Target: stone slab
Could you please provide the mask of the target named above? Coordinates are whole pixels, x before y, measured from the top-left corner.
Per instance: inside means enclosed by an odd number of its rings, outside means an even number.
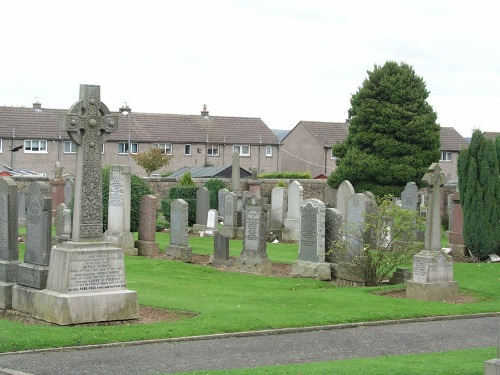
[[[18,284],[29,287],[37,289],[45,289],[46,287],[49,267],[26,263],[21,263],[18,267]]]
[[[156,242],[139,240],[135,241],[135,246],[138,250],[138,255],[143,256],[155,256],[159,254],[159,244]]]
[[[235,264],[238,271],[243,272],[258,274],[266,275],[270,275],[272,272],[272,262],[267,258],[258,257],[254,257],[246,255],[242,255],[237,258]]]
[[[188,263],[192,261],[192,248],[189,246],[170,245],[166,247],[166,251],[165,253],[166,259],[173,260],[177,260]]]
[[[330,263],[325,262],[321,262],[303,261],[300,260],[292,263],[292,276],[295,277],[312,278],[327,281],[331,280],[331,268]]]
[[[39,289],[35,289],[27,286],[19,285],[15,285],[12,290],[12,309],[31,315],[33,314],[33,302],[35,293],[42,291]]]
[[[0,282],[0,309],[11,309],[12,307],[12,288],[17,284],[11,283]]]
[[[0,260],[0,282],[7,282],[5,283],[17,282],[17,268],[19,264],[19,261]]]
[[[500,358],[496,358],[491,360],[484,362],[484,370],[483,374],[486,375],[500,375]]]
[[[407,298],[428,301],[456,301],[458,298],[458,284],[456,281],[444,282],[436,282],[428,283],[416,282],[412,280],[406,280],[406,292]]]
[[[135,246],[135,242],[133,233],[129,232],[114,232],[107,230],[104,235],[105,240],[109,242],[113,245],[122,249],[125,255],[136,256],[138,255],[138,250]]]

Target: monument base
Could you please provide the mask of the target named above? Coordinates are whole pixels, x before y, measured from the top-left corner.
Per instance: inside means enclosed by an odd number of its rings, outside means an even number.
[[[222,226],[219,231],[219,233],[231,239],[242,239],[244,236],[244,228],[242,227],[234,227]]]
[[[11,309],[12,307],[12,291],[13,287],[17,284],[14,283],[10,283],[0,282],[0,309]]]
[[[331,280],[331,275],[332,275],[330,263],[322,262],[315,262],[298,260],[292,264],[292,273],[293,277],[313,278],[316,279],[328,281]]]
[[[159,245],[157,242],[138,240],[136,241],[135,242],[135,246],[138,250],[138,255],[143,256],[157,256],[159,253]]]
[[[20,263],[18,269],[18,284],[29,287],[37,289],[45,289],[47,281],[49,267],[34,264],[24,263]]]
[[[129,232],[112,232],[108,230],[103,234],[104,241],[110,242],[114,246],[121,248],[124,252],[124,255],[137,256],[138,254],[138,249],[134,247],[134,240],[133,233]]]
[[[272,272],[272,263],[266,256],[266,258],[251,256],[242,252],[241,256],[237,258],[235,264],[238,271],[252,273],[257,274],[270,275]]]
[[[217,259],[212,255],[210,255],[209,258],[209,263],[214,267],[229,267],[234,265],[235,264],[235,260],[233,259]]]
[[[49,322],[61,325],[66,325],[97,322],[118,321],[136,319],[139,317],[139,309],[137,297],[137,293],[129,290],[119,290],[91,293],[61,293],[45,289],[33,294],[33,317]]]
[[[427,283],[410,280],[406,280],[406,294],[407,298],[428,301],[456,301],[458,298],[458,284],[456,281],[440,282]]]
[[[500,375],[500,358],[497,358],[484,362],[484,370],[483,374],[486,375]]]
[[[455,256],[459,256],[460,257],[465,256],[469,256],[468,250],[466,246],[462,244],[454,244],[450,243],[449,246],[450,246],[452,250],[451,254]]]
[[[12,290],[12,309],[18,311],[31,315],[33,315],[33,302],[35,293],[40,292],[42,290],[30,287],[16,284]]]
[[[356,287],[361,286],[365,286],[366,284],[365,280],[360,276],[355,274],[347,267],[342,263],[337,263],[335,268],[337,280],[336,281],[337,284],[343,286],[354,286]]]
[[[190,263],[192,260],[192,248],[189,246],[170,245],[166,247],[166,252],[165,254],[167,259],[172,260],[178,260],[183,262]]]

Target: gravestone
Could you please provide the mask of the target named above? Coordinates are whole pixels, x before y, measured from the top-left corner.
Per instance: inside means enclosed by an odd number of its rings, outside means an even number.
[[[314,278],[322,280],[331,280],[331,271],[330,264],[325,261],[325,206],[323,202],[317,199],[308,199],[300,205],[301,230],[299,243],[298,260],[292,264],[292,275],[295,277],[303,277]]]
[[[294,180],[289,184],[287,192],[288,206],[286,219],[284,221],[284,227],[282,235],[284,241],[299,241],[300,237],[300,206],[303,200],[303,187],[298,181]]]
[[[347,203],[350,198],[356,194],[352,185],[348,180],[344,180],[339,186],[337,190],[336,200],[336,204],[335,208],[339,210],[342,216],[344,227],[347,220]]]
[[[238,226],[238,196],[233,192],[231,192],[227,194],[226,193],[225,198],[224,219],[222,228],[220,229],[220,233],[225,236],[229,237],[230,239],[241,238],[243,235],[243,228]]]
[[[67,207],[65,203],[60,203],[57,208],[56,213],[56,239],[58,243],[69,241],[71,238],[71,228],[72,230],[71,221],[71,210]]]
[[[412,210],[419,212],[420,210],[420,195],[419,190],[417,186],[414,182],[408,182],[405,186],[404,190],[401,194],[401,202],[402,208]],[[422,241],[424,237],[424,233],[417,228],[415,231],[415,236],[417,240]]]
[[[30,182],[28,190],[27,200],[26,250],[24,256],[24,262],[19,264],[18,269],[17,285],[13,288],[12,303],[12,308],[16,310],[31,314],[33,310],[32,302],[36,292],[46,288],[50,261],[51,248],[52,214],[52,208],[51,187],[49,183],[40,181]]]
[[[64,203],[65,203],[67,207],[71,207],[71,203],[73,198],[73,194],[74,188],[73,190],[74,185],[74,181],[69,179],[67,179],[66,181],[65,179],[64,194]]]
[[[65,181],[62,176],[63,176],[63,167],[59,161],[56,161],[54,169],[54,178],[49,180],[51,187],[52,196],[51,194],[52,202],[52,218],[56,219],[55,218],[57,210],[58,205],[64,202],[65,198],[64,193],[65,185]]]
[[[458,285],[453,279],[453,265],[451,257],[442,251],[441,242],[441,230],[440,187],[444,185],[445,179],[438,164],[434,162],[422,179],[427,184],[428,196],[428,202],[426,223],[425,244],[424,250],[415,255],[413,259],[413,268],[412,279],[406,282],[406,293],[408,298],[430,301],[455,301],[458,297]]]
[[[18,191],[18,201],[17,205],[18,209],[18,225],[22,227],[26,227],[26,192],[22,191]]]
[[[217,210],[213,209],[210,209],[207,214],[207,221],[206,227],[207,231],[214,231],[216,228],[217,230],[218,220],[218,214]]]
[[[329,186],[328,186],[324,189],[323,196],[323,203],[324,201],[326,207],[329,208],[335,208],[336,206],[336,201],[337,191]]]
[[[126,289],[123,249],[102,241],[102,175],[101,154],[102,146],[112,131],[117,130],[118,116],[110,113],[109,109],[100,101],[100,87],[95,85],[80,85],[80,99],[74,103],[63,120],[62,127],[77,146],[73,222],[72,241],[63,242],[52,249],[46,288],[34,294],[32,315],[36,318],[62,325],[107,321],[135,319],[139,316],[137,293]]]
[[[241,190],[240,183],[240,157],[239,152],[235,151],[233,151],[232,156],[232,172],[231,183],[231,187],[234,192],[237,192]]]
[[[17,271],[19,262],[18,231],[18,196],[17,185],[13,179],[9,177],[0,177],[0,271],[0,309],[10,309],[12,306],[12,289],[17,281]]]
[[[484,370],[483,374],[486,375],[499,375],[500,373],[500,334],[498,335],[497,354],[497,358],[484,362],[484,367],[483,365]]]
[[[140,204],[138,235],[138,239],[135,243],[135,246],[138,250],[138,254],[142,256],[155,256],[159,254],[159,245],[156,241],[156,228],[157,206],[157,197],[153,195],[145,195],[141,197]]]
[[[389,283],[390,285],[403,284],[408,280],[411,278],[411,274],[409,270],[406,268],[399,268],[399,266],[389,279]]]
[[[334,250],[338,244],[342,239],[342,217],[340,211],[335,208],[327,208],[325,211],[325,261],[332,263],[336,263],[337,261],[334,252]]]
[[[267,224],[267,211],[264,207],[256,205],[258,200],[254,197],[253,202],[245,207],[245,221],[243,247],[241,254],[236,260],[236,266],[239,271],[261,274],[271,274],[272,268],[272,263],[268,258],[266,250]]]
[[[207,215],[210,208],[210,191],[205,187],[201,187],[197,189],[196,198],[196,223],[194,224],[192,229],[193,233],[197,233],[205,230],[207,225]]]
[[[451,204],[453,207],[453,214],[451,218],[450,228],[449,235],[449,245],[452,250],[452,254],[459,256],[467,255],[467,249],[464,243],[463,232],[463,213],[460,198],[460,193],[458,192],[450,196]]]
[[[219,216],[223,221],[225,214],[225,196],[228,192],[229,194],[229,190],[225,188],[223,188],[218,190],[218,212]]]
[[[189,230],[188,221],[188,203],[182,199],[176,199],[171,203],[170,218],[170,244],[166,248],[166,258],[172,260],[179,260],[185,262],[191,262],[192,258],[192,249],[188,244],[188,234]]]
[[[225,267],[230,266],[234,264],[234,260],[230,259],[229,254],[229,237],[225,236],[220,233],[216,231],[214,235],[214,254],[210,258],[210,263],[215,267]]]
[[[251,178],[247,181],[248,191],[255,196],[260,196],[260,192],[261,182],[258,178],[258,171],[257,167],[253,166],[250,169],[251,174]]]
[[[271,206],[270,225],[270,229],[274,230],[278,229],[279,230],[283,228],[284,216],[284,206],[286,190],[282,187],[274,187],[271,192]]]
[[[123,249],[125,255],[138,255],[138,250],[135,246],[133,233],[130,232],[131,193],[131,167],[128,165],[117,165],[113,164],[110,166],[109,179],[108,218],[108,224],[107,229],[103,236],[104,240],[109,242],[115,246]]]

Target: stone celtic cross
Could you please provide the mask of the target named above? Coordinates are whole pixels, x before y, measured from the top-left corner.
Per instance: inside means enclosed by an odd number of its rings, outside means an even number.
[[[440,251],[442,247],[441,244],[441,221],[440,198],[440,188],[445,184],[445,178],[441,171],[441,167],[436,163],[432,163],[427,172],[422,179],[426,184],[428,192],[428,200],[426,220],[425,249],[433,251]]]
[[[109,109],[100,100],[100,85],[80,85],[80,98],[70,109],[63,122],[63,129],[77,145],[77,152],[73,222],[73,241],[102,241],[102,187],[101,154],[102,147],[112,131],[117,130],[118,122],[118,115],[110,114]]]

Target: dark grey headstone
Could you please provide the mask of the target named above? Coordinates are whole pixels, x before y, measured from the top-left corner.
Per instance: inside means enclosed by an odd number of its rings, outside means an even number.
[[[218,212],[220,217],[224,218],[225,214],[225,197],[228,192],[229,194],[229,190],[225,188],[218,190]]]
[[[299,252],[298,257],[299,261],[320,262],[325,262],[325,206],[323,202],[317,199],[308,199],[300,205],[301,231],[299,245]]]
[[[401,194],[401,201],[402,207],[406,209],[417,210],[418,208],[418,197],[419,191],[417,186],[416,183],[412,182],[408,182],[405,187],[402,193]]]
[[[210,191],[206,187],[202,187],[197,190],[196,213],[196,224],[207,225],[207,215],[210,208]]]
[[[229,260],[229,237],[223,235],[219,233],[215,233],[214,238],[214,261],[225,261]]]
[[[176,199],[171,203],[170,222],[170,244],[178,246],[188,246],[188,233],[189,229],[188,224],[188,203],[182,199]]]

